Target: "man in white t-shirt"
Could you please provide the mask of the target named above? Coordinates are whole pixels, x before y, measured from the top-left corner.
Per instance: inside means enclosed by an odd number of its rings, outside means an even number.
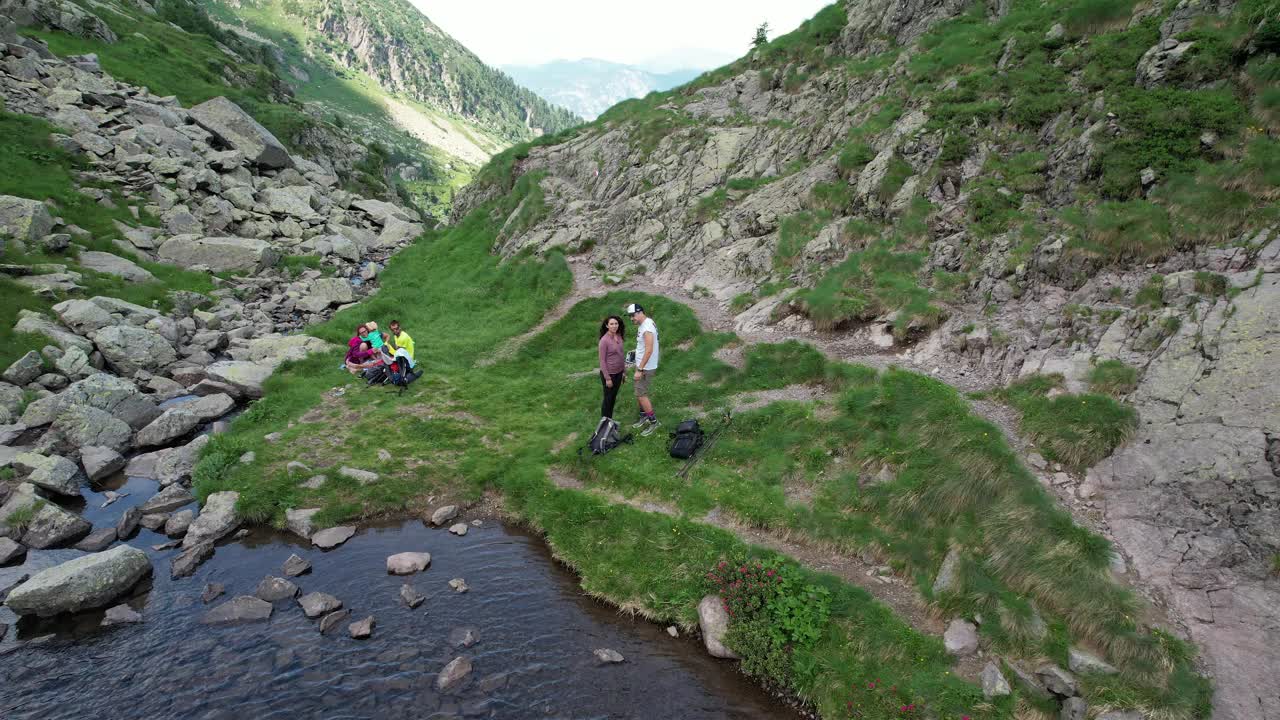
[[[640,408],[640,419],[632,428],[640,430],[643,437],[653,433],[660,424],[655,415],[649,395],[652,379],[658,367],[660,354],[658,330],[653,320],[647,316],[642,306],[632,303],[625,308],[625,312],[630,315],[637,328],[637,340],[634,355],[635,368],[634,379],[635,394]]]

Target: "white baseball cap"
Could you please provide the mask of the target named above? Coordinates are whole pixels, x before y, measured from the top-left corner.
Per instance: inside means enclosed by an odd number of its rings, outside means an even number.
[[[629,315],[632,315],[645,311],[641,305],[632,303],[626,306],[625,313]]]

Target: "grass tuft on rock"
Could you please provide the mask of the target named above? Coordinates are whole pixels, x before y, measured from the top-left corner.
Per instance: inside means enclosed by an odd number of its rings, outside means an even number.
[[[1035,443],[1045,457],[1076,471],[1083,471],[1110,455],[1116,448],[1131,438],[1136,431],[1138,418],[1135,410],[1106,395],[1060,393],[1064,382],[1061,375],[1032,375],[992,394],[1022,412],[1020,429]],[[1104,363],[1105,368],[1090,377],[1091,384],[1097,379],[1107,385],[1123,380],[1136,381],[1121,369]]]

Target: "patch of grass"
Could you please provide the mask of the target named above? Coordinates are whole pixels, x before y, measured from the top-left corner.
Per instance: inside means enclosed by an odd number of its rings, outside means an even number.
[[[1217,297],[1226,296],[1229,284],[1226,277],[1219,274],[1206,271],[1196,271],[1194,275],[1194,289],[1196,293],[1213,297]]]
[[[42,500],[37,501],[11,512],[5,520],[5,524],[12,529],[20,532],[26,529],[34,519],[37,513],[42,509],[46,502]]]
[[[308,270],[323,270],[325,267],[322,257],[315,255],[291,255],[282,257],[279,262],[280,269],[284,270],[292,277],[296,277]]]
[[[1134,0],[1075,0],[1068,5],[1063,15],[1063,23],[1068,30],[1076,35],[1094,32],[1108,27],[1127,22],[1132,14]]]
[[[818,232],[830,219],[830,214],[824,211],[802,211],[802,212],[783,218],[779,225],[779,239],[774,255],[774,267],[781,270],[792,269],[800,259],[805,246],[816,237]]]
[[[697,221],[706,222],[719,216],[727,202],[727,188],[721,187],[700,198],[695,206],[693,214]]]
[[[1122,202],[1103,202],[1090,211],[1082,212],[1071,210],[1063,213],[1064,220],[1075,227],[1078,232],[1068,243],[1069,250],[1097,257],[1108,263],[1144,262],[1161,259],[1178,248],[1173,240],[1173,226],[1166,208],[1146,200],[1131,200]]]
[[[1061,389],[1063,378],[1058,375],[1031,377],[1017,382],[997,392],[995,396],[1021,411],[1020,430],[1029,437],[1045,457],[1077,471],[1083,471],[1110,455],[1114,449],[1132,437],[1137,427],[1137,412],[1105,395],[1091,394],[1076,395],[1065,393],[1050,398],[1050,390]]]
[[[1120,361],[1112,359],[1103,361],[1096,364],[1091,371],[1088,379],[1090,387],[1093,392],[1111,396],[1121,396],[1129,394],[1136,389],[1138,382],[1138,370]]]
[[[926,257],[922,252],[896,252],[887,239],[874,243],[864,250],[855,252],[840,264],[828,271],[812,289],[802,291],[796,296],[801,308],[820,330],[834,330],[856,321],[868,321],[892,311],[898,312],[894,325],[895,332],[904,336],[913,323],[925,328],[936,327],[943,317],[942,310],[931,304],[932,293],[920,285],[918,274]]]
[[[852,192],[848,183],[839,180],[832,182],[816,183],[811,190],[810,203],[814,210],[823,210],[836,214],[842,214],[852,204]]]

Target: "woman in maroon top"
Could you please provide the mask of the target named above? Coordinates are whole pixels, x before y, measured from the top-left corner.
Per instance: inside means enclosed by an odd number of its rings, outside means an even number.
[[[345,359],[346,368],[353,374],[358,375],[366,368],[373,364],[376,354],[370,347],[367,327],[362,324],[357,326],[355,336],[349,340],[349,349]]]
[[[602,417],[612,418],[616,399],[623,382],[625,367],[624,339],[625,335],[625,325],[619,316],[610,316],[601,324],[598,348],[599,368],[603,389]]]

